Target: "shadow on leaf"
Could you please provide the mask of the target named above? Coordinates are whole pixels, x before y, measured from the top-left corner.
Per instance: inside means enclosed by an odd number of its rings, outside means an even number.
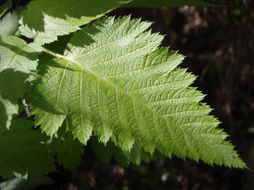
[[[24,94],[25,86],[25,81],[28,77],[28,74],[18,71],[16,71],[12,69],[6,69],[1,72],[0,73],[0,96],[4,99],[6,99],[12,102],[12,103],[16,103],[18,99],[22,98]]]
[[[35,61],[37,58],[38,53],[36,52],[29,52],[25,51],[20,47],[16,45],[12,45],[10,40],[10,43],[8,40],[6,43],[6,40],[0,36],[0,46],[2,46],[9,49],[14,52],[15,52],[15,54],[25,57],[30,60],[33,61]]]

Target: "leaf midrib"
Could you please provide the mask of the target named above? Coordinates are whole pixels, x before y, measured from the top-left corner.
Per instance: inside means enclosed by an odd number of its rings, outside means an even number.
[[[152,113],[160,118],[162,118],[167,124],[168,127],[168,121],[169,123],[168,117],[166,117],[163,115],[161,115],[153,110],[152,108],[138,99],[127,92],[123,90],[118,88],[115,84],[103,77],[98,75],[97,73],[84,66],[85,65],[80,66],[80,64],[73,60],[72,60],[65,56],[54,52],[48,49],[44,48],[44,51],[49,54],[54,56],[54,57],[62,59],[66,61],[66,62],[70,62],[74,64],[77,69],[78,70],[82,72],[86,72],[92,75],[98,79],[105,82],[107,84],[113,88],[124,93],[127,96],[133,101],[134,101],[145,107],[148,110],[152,112]],[[199,140],[197,140],[195,136],[196,135],[194,135],[186,130],[184,130],[180,127],[174,126],[178,128],[185,136],[185,132],[186,133],[196,140],[196,143],[200,144]],[[213,146],[215,146],[212,144],[207,144],[208,147]],[[185,140],[185,143],[188,147],[188,141]],[[169,130],[170,135],[171,137],[171,133]],[[190,156],[184,155],[188,157]],[[171,123],[173,124],[172,121]],[[176,146],[175,144],[174,146]]]

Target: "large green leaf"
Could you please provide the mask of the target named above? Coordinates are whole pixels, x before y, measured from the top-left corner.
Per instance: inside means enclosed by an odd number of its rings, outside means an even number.
[[[41,143],[46,140],[45,136],[40,133],[40,131],[32,129],[33,123],[28,120],[19,119],[13,121],[10,130],[5,130],[3,134],[0,137],[0,175],[6,178],[10,178],[15,175],[19,177],[24,177],[27,175],[36,175],[48,172],[54,170],[53,159],[50,157],[45,144]]]
[[[18,110],[18,100],[23,97],[25,89],[25,81],[29,76],[30,72],[34,71],[37,67],[37,63],[36,58],[37,60],[36,52],[26,44],[26,42],[18,38],[13,36],[9,36],[5,37],[1,36],[0,39],[0,106],[1,110],[0,119],[0,134],[3,129],[9,127],[13,114],[17,114]]]
[[[189,85],[196,79],[193,75],[177,67],[182,61],[184,57],[166,48],[158,48],[164,36],[147,31],[151,24],[137,20],[130,21],[130,16],[115,20],[111,17],[103,19],[75,34],[68,45],[63,56],[46,49],[44,50],[56,58],[45,62],[41,67],[46,72],[41,79],[37,81],[31,91],[29,99],[33,107],[33,112],[36,116],[36,123],[49,135],[54,135],[66,120],[69,129],[81,142],[86,143],[93,133],[98,137],[100,142],[107,143],[110,139],[123,150],[128,151],[135,146],[141,147],[147,152],[153,153],[156,149],[166,156],[176,155],[182,158],[191,158],[195,160],[202,160],[207,163],[236,167],[246,167],[229,142],[225,140],[227,134],[217,127],[220,121],[209,115],[211,108],[202,102],[204,95]]]
[[[70,33],[79,30],[81,25],[84,25],[102,16],[111,10],[121,6],[131,1],[129,0],[105,0],[101,1],[95,0],[96,1],[86,0],[35,0],[30,3],[26,11],[24,11],[23,16],[22,24],[20,28],[21,33],[25,36],[30,38],[34,38],[35,42],[41,44],[49,43],[56,40],[57,36],[69,34]]]

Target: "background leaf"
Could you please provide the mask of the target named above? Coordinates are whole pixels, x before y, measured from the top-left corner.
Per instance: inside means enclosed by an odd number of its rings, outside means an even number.
[[[75,140],[73,136],[70,132],[66,132],[64,127],[62,129],[58,131],[58,132],[53,138],[51,143],[50,144],[52,153],[56,155],[58,162],[64,166],[64,168],[72,170],[76,169],[77,167],[80,163],[82,154],[84,153],[84,145],[80,143],[81,142],[76,139]]]
[[[183,6],[187,5],[188,6],[216,6],[216,5],[203,0],[133,0],[133,1],[125,6],[126,7],[168,7]]]
[[[38,130],[32,129],[33,125],[32,121],[21,119],[13,120],[11,125],[10,130],[5,130],[1,136],[0,134],[0,175],[6,178],[10,178],[14,176],[25,177],[29,174],[30,175],[35,175],[48,173],[50,171],[54,170],[53,160],[50,156],[47,149],[46,144],[42,144],[47,138],[43,135]]]

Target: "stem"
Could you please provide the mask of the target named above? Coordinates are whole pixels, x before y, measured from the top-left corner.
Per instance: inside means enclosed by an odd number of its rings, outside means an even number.
[[[63,58],[64,59],[66,58],[62,55],[54,52],[44,47],[43,48],[44,52],[45,52],[53,56],[59,58]]]

